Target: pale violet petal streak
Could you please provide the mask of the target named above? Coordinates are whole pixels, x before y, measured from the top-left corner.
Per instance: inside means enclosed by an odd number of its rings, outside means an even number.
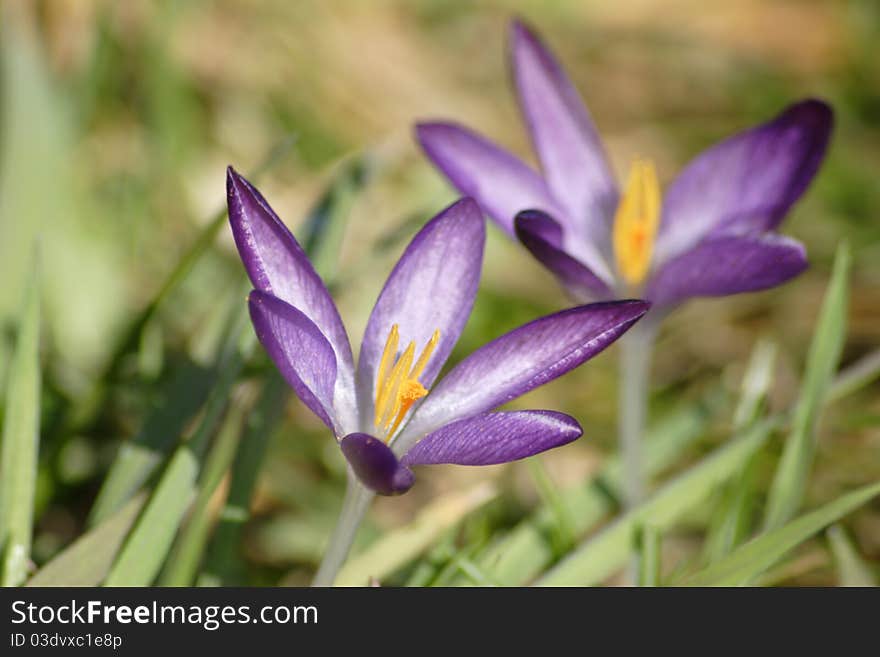
[[[513,411],[481,414],[446,425],[428,435],[413,446],[400,461],[405,465],[434,464],[487,465],[504,463],[524,458],[570,443],[582,435],[582,430],[577,421],[565,414],[549,411]]]
[[[712,233],[729,234],[755,234],[774,229],[812,181],[825,155],[833,124],[833,112],[823,101],[809,99],[792,105],[771,121],[738,134],[712,147],[695,158],[672,184],[664,200],[663,211],[655,252],[657,266],[686,251]]]
[[[302,401],[332,430],[339,436],[342,430],[333,406],[334,389],[337,372],[337,361],[331,345],[313,322],[300,311],[284,301],[263,292],[254,290],[249,297],[249,308],[254,329],[259,340],[280,372]]]
[[[485,239],[485,223],[481,210],[474,200],[466,198],[455,203],[427,223],[412,240],[391,273],[378,299],[367,324],[358,362],[358,388],[361,394],[361,409],[372,409],[379,365],[389,333],[395,323],[399,328],[401,353],[411,340],[415,343],[417,358],[436,330],[440,330],[440,338],[435,350],[419,380],[426,388],[431,386],[458,339],[471,311],[480,279]],[[371,413],[364,413],[361,422],[368,420]]]
[[[483,346],[453,368],[438,384],[416,411],[393,445],[396,452],[402,455],[421,438],[447,423],[491,410],[533,389],[558,377],[596,355],[617,339],[647,311],[649,304],[641,301],[614,301],[581,306],[543,317],[510,332]]]
[[[796,241],[780,235],[769,233],[761,236],[721,236],[708,238],[702,243],[667,263],[653,276],[646,291],[646,297],[658,308],[671,306],[692,297],[721,296],[766,289],[781,284],[804,271],[808,267],[804,247]]]
[[[612,219],[617,205],[619,193],[598,133],[578,93],[553,55],[533,32],[518,20],[511,25],[510,54],[514,78],[521,106],[547,182],[556,199],[564,205],[580,238],[598,244],[601,252],[609,240]]]
[[[227,173],[227,195],[230,222],[235,242],[246,270],[256,289],[280,298],[304,313],[318,328],[331,345],[336,355],[338,372],[335,395],[346,432],[354,430],[356,419],[353,358],[350,344],[335,303],[301,247],[258,190],[230,167]]]

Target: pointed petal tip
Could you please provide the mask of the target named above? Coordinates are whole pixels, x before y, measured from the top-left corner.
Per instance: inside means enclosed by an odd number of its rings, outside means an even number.
[[[817,97],[807,97],[788,106],[785,111],[786,113],[791,112],[799,114],[806,117],[812,117],[818,123],[832,123],[834,116],[834,111],[832,106],[826,101]]]
[[[822,150],[826,147],[834,126],[835,115],[832,106],[824,100],[809,96],[786,107],[779,115],[779,122],[800,125],[808,134],[812,134],[813,138],[817,144],[821,144]]]
[[[453,203],[439,214],[452,213],[462,220],[469,222],[478,222],[482,225],[484,231],[484,221],[483,210],[477,201],[473,198],[469,196],[464,196]]]
[[[529,209],[519,212],[514,219],[514,227],[518,239],[528,246],[528,242],[536,236],[544,240],[556,248],[561,248],[563,233],[562,228],[558,222],[541,210]]]
[[[416,138],[423,149],[427,152],[440,140],[444,140],[454,133],[468,130],[463,126],[453,121],[437,120],[427,120],[416,123],[414,130]]]
[[[509,22],[508,31],[511,45],[514,45],[522,42],[530,44],[535,44],[539,42],[539,38],[530,23],[520,16],[515,16]]]
[[[226,169],[226,181],[228,194],[231,194],[238,191],[238,188],[242,186],[246,181],[242,175],[230,164]]]
[[[362,433],[353,433],[344,437],[340,442],[340,448],[360,481],[367,487],[380,495],[393,496],[407,492],[414,485],[415,477],[411,470],[400,463],[393,451],[382,441],[368,434]]]

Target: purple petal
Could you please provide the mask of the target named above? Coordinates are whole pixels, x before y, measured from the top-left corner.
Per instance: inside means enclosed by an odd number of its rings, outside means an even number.
[[[553,198],[540,175],[513,155],[466,128],[452,123],[423,123],[416,126],[417,137],[428,157],[463,195],[473,197],[496,223],[510,235],[514,235],[513,219],[518,212],[528,209],[540,209],[554,216],[561,216],[564,212]]]
[[[655,252],[655,262],[660,264],[685,251],[711,233],[761,233],[774,229],[811,182],[822,161],[828,144],[833,122],[833,114],[829,105],[817,100],[806,100],[789,107],[773,120],[727,139],[701,154],[685,168],[670,188],[664,202],[663,214]]]
[[[399,325],[400,351],[411,341],[415,341],[417,356],[431,338],[435,330],[440,330],[440,340],[419,381],[426,387],[430,387],[449,355],[470,315],[480,278],[485,238],[485,223],[478,205],[471,199],[466,198],[455,203],[427,223],[413,239],[390,275],[378,299],[367,324],[359,359],[358,378],[362,409],[372,409],[375,395],[375,381],[387,338],[394,324]]]
[[[565,248],[606,280],[612,280],[612,275],[601,254],[601,244],[584,238],[583,231],[574,227],[566,212],[554,198],[543,179],[532,169],[511,154],[464,127],[449,123],[426,123],[417,125],[417,136],[426,154],[461,193],[473,197],[496,223],[511,236],[515,236],[514,216],[524,210],[540,210],[555,218],[563,228]]]
[[[520,103],[548,184],[556,199],[564,204],[582,238],[601,244],[608,241],[611,221],[618,201],[618,189],[597,131],[579,95],[552,54],[534,33],[518,20],[511,24],[510,56]]]
[[[229,167],[227,174],[227,192],[230,223],[237,247],[248,274],[256,289],[279,298],[295,307],[311,319],[331,345],[336,355],[339,374],[339,394],[353,407],[354,401],[353,359],[350,344],[336,306],[303,250],[260,193],[243,177]]]
[[[334,386],[337,374],[337,361],[331,345],[313,322],[304,314],[289,304],[271,295],[255,290],[249,296],[249,308],[256,335],[283,376],[299,397],[324,423],[338,434],[333,406]]]
[[[390,448],[380,440],[365,433],[353,433],[344,437],[340,443],[342,451],[358,478],[365,486],[382,495],[399,495],[409,490],[414,482],[414,476],[411,470],[400,463]]]
[[[656,307],[673,305],[691,297],[704,296],[721,296],[769,288],[780,284],[803,272],[807,266],[805,250],[801,244],[786,237],[774,234],[768,234],[761,236],[723,236],[710,238],[696,247],[665,264],[651,280],[645,295]]]
[[[534,210],[518,213],[515,221],[517,237],[538,261],[542,263],[559,281],[572,297],[582,303],[587,301],[605,299],[612,295],[609,287],[602,280],[575,258],[564,251],[562,247],[562,230],[558,223],[544,213]]]
[[[558,377],[596,355],[622,335],[648,310],[650,304],[640,301],[613,301],[580,306],[541,318],[512,331],[480,348],[450,371],[440,382],[419,407],[395,444],[395,450],[402,454],[421,437],[456,419],[465,418],[490,410]]]
[[[400,461],[405,465],[452,463],[463,465],[487,465],[504,463],[524,458],[572,442],[581,436],[583,432],[577,421],[565,414],[549,411],[514,411],[482,414],[446,425],[430,434],[417,443]]]

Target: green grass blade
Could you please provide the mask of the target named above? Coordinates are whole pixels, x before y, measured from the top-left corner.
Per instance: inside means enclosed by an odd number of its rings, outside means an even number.
[[[365,551],[348,560],[335,580],[336,586],[365,586],[373,579],[381,580],[421,554],[449,529],[474,510],[483,506],[497,496],[497,490],[489,484],[481,484],[467,491],[452,493],[440,498],[423,508],[412,522],[401,528],[391,531],[375,542]]]
[[[117,379],[127,355],[138,348],[143,330],[153,319],[158,311],[187,278],[201,259],[214,244],[221,229],[226,223],[227,211],[225,204],[211,218],[201,230],[196,238],[161,284],[151,300],[128,325],[114,349],[102,376],[97,378],[92,390],[76,408],[68,409],[68,416],[61,425],[68,431],[84,431],[96,418],[96,413],[101,407],[108,391],[105,383]],[[249,174],[252,181],[256,182],[264,172],[270,169],[288,153],[297,140],[293,135],[273,147],[262,162]]]
[[[234,405],[230,410],[215,443],[210,451],[198,484],[198,492],[186,522],[170,554],[159,582],[160,586],[188,586],[192,584],[198,570],[210,529],[212,519],[209,506],[213,495],[232,462],[242,432],[244,409]]]
[[[237,554],[242,530],[249,516],[251,496],[272,431],[281,417],[285,402],[288,397],[288,384],[274,371],[269,375],[254,410],[249,414],[244,434],[233,462],[228,496],[220,513],[217,526],[208,549],[202,574],[198,577],[198,585],[229,585],[239,581]]]
[[[661,576],[661,535],[657,528],[650,524],[646,524],[637,531],[638,545],[638,585],[644,587],[655,587],[660,586]]]
[[[541,499],[545,507],[551,511],[554,520],[550,527],[549,538],[556,554],[562,554],[572,546],[575,540],[574,525],[558,488],[550,476],[539,456],[528,460],[528,465]]]
[[[518,525],[509,533],[482,551],[475,562],[495,580],[508,585],[523,585],[538,576],[557,556],[548,533],[555,517],[551,509],[544,506]],[[649,430],[645,443],[646,469],[649,476],[654,477],[677,461],[683,452],[701,437],[711,416],[718,404],[717,397],[711,396],[702,404],[691,404],[675,411]],[[597,476],[584,484],[561,493],[563,503],[571,520],[574,535],[581,536],[594,527],[614,508],[614,498],[621,481],[621,466],[617,457],[613,457]]]
[[[711,520],[703,550],[705,563],[712,563],[722,558],[747,539],[753,528],[755,509],[758,503],[758,491],[757,483],[759,466],[763,452],[759,450],[745,463],[739,476],[734,478],[726,487]]]
[[[848,302],[848,286],[851,257],[849,248],[845,243],[838,248],[830,283],[824,299],[810,349],[804,380],[794,415],[791,430],[769,492],[764,527],[768,529],[780,527],[796,514],[803,501],[807,481],[814,457],[817,424],[820,412],[825,402],[829,384],[837,368],[845,339]]]
[[[880,377],[880,349],[876,349],[842,371],[837,377],[829,389],[827,398],[828,402],[834,401],[860,390]]]
[[[4,586],[17,586],[26,579],[30,558],[40,430],[40,401],[41,375],[39,357],[40,325],[40,295],[39,276],[35,268],[28,285],[21,313],[17,340],[9,371],[0,457],[0,552],[2,559],[0,566],[0,583]]]
[[[216,373],[190,364],[183,367],[171,380],[135,438],[121,445],[118,453],[102,485],[89,516],[89,525],[94,526],[102,522],[122,506],[150,477],[161,464],[178,440],[188,422],[205,402]]]
[[[48,586],[98,586],[105,578],[125,538],[138,516],[147,498],[145,493],[136,496],[103,522],[78,538],[75,542],[45,565],[27,582],[27,586],[43,587]]]
[[[755,346],[751,355],[742,381],[740,398],[734,414],[733,425],[734,431],[739,431],[749,426],[757,420],[761,409],[765,401],[773,380],[773,372],[776,360],[777,348],[775,343],[765,340],[759,340]]]
[[[827,531],[829,545],[836,564],[839,576],[839,585],[845,587],[870,587],[877,586],[877,579],[868,563],[863,560],[846,531],[839,525],[833,525]]]
[[[732,440],[653,494],[648,500],[620,517],[594,537],[590,538],[537,581],[538,586],[570,586],[598,584],[625,565],[628,559],[636,530],[648,521],[659,531],[667,531],[686,513],[705,501],[718,486],[732,477],[764,441],[774,425],[768,421],[757,424],[740,437]]]
[[[148,502],[109,573],[105,584],[109,586],[146,586],[151,584],[158,573],[171,547],[176,532],[196,492],[196,481],[210,440],[214,433],[226,407],[232,389],[247,357],[253,349],[256,341],[252,331],[244,329],[247,315],[245,309],[237,309],[238,314],[222,349],[220,359],[220,375],[212,391],[200,423],[193,437],[178,447],[156,486]]]
[[[337,267],[340,248],[354,201],[361,190],[368,182],[372,173],[372,164],[368,154],[357,156],[346,162],[308,215],[305,226],[303,247],[310,258],[316,270],[325,281],[329,282],[337,277]]]
[[[775,564],[793,549],[829,525],[839,520],[880,494],[880,482],[863,487],[842,496],[775,529],[769,531],[753,539],[736,550],[719,562],[713,564],[685,580],[685,585],[698,586],[742,586],[747,585]]]
[[[720,559],[745,540],[751,530],[758,491],[756,484],[758,466],[761,453],[760,449],[744,466],[741,473],[728,484],[720,497],[718,507],[712,515],[704,545],[704,559],[708,564]],[[740,432],[752,425],[758,418],[772,384],[777,349],[775,344],[761,339],[755,346],[742,381],[740,399],[734,414],[733,427],[735,432]]]

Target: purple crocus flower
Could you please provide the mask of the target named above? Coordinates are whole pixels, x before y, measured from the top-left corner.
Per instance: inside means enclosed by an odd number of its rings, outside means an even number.
[[[461,199],[428,222],[410,243],[382,289],[368,321],[357,366],[336,305],[298,243],[257,190],[230,167],[227,179],[228,209],[235,242],[255,290],[249,296],[250,315],[259,340],[296,394],[333,432],[346,459],[362,484],[379,494],[403,494],[415,481],[410,465],[446,463],[483,466],[517,460],[571,442],[583,434],[579,423],[565,414],[543,410],[491,412],[495,408],[567,372],[603,350],[644,314],[649,305],[640,301],[607,302],[578,307],[535,320],[487,344],[454,367],[435,387],[434,383],[470,315],[480,276],[485,236],[484,220],[476,201]]]
[[[578,301],[636,295],[652,302],[654,309],[667,310],[692,297],[720,296],[775,287],[802,272],[807,264],[803,245],[774,231],[792,205],[806,189],[824,157],[833,121],[831,108],[821,101],[809,99],[792,105],[770,121],[729,138],[696,157],[669,187],[662,202],[656,175],[650,161],[636,160],[621,195],[599,137],[582,100],[555,59],[534,33],[519,22],[512,23],[510,55],[518,97],[541,167],[541,174],[481,136],[457,124],[436,122],[417,125],[417,136],[426,154],[461,193],[474,197],[501,228],[519,239]]]

